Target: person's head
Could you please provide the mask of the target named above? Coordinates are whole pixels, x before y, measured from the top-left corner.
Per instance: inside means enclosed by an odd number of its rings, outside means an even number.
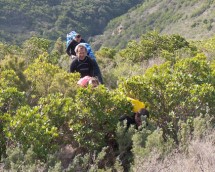
[[[93,77],[92,76],[88,83],[90,85],[92,85],[92,87],[97,87],[99,84],[99,82],[97,78]]]
[[[149,111],[145,108],[141,108],[138,112],[140,115],[145,116],[148,118],[149,118]]]
[[[77,57],[81,60],[83,60],[87,55],[87,49],[84,45],[80,44],[78,44],[75,48],[75,52]]]
[[[135,115],[135,121],[138,128],[142,123],[141,116],[146,116],[144,117],[149,118],[149,111],[147,109],[143,108],[141,108]]]
[[[86,76],[82,78],[76,83],[80,86],[83,87],[87,87],[90,79],[92,78],[90,76]]]
[[[82,39],[80,34],[77,33],[74,37],[74,40],[78,42],[79,44],[81,40]]]
[[[92,87],[97,87],[99,84],[99,82],[97,78],[88,76],[86,76],[82,78],[77,82],[77,84],[82,87],[87,87],[88,85],[92,85]]]

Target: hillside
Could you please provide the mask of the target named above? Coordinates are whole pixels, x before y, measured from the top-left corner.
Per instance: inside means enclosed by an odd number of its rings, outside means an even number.
[[[155,30],[161,33],[166,34],[179,34],[187,39],[197,40],[211,37],[215,32],[215,20],[214,22],[215,14],[214,12],[215,8],[215,4],[213,0],[208,1],[194,0],[190,1],[178,0],[161,0],[163,1],[155,0],[151,0],[144,2],[136,8],[134,8],[127,13],[121,16],[110,21],[103,34],[96,37],[93,41],[93,46],[98,50],[100,46],[115,47],[122,48],[127,44],[128,40],[139,39],[140,36],[148,31]]]
[[[127,12],[127,10],[140,3],[143,0],[124,0],[123,2],[119,0],[110,0],[106,1],[102,0],[97,1],[89,0],[70,1],[56,0],[15,0],[17,1],[9,0],[0,0],[1,9],[0,10],[0,42],[6,42],[15,44],[20,43],[32,36],[38,36],[52,40],[56,40],[57,38],[61,37],[65,39],[66,34],[72,30],[76,30],[83,34],[86,39],[90,36],[96,35],[102,33],[108,22],[112,19]]]
[[[0,10],[0,41],[16,44],[19,44],[33,35],[54,40],[60,37],[64,40],[67,33],[74,29],[84,35],[85,39],[92,43],[93,49],[98,50],[101,46],[122,48],[127,44],[128,40],[139,39],[140,36],[148,31],[155,30],[164,34],[179,34],[183,36],[187,39],[201,39],[211,37],[215,31],[214,20],[215,16],[214,12],[215,6],[214,0],[207,1],[195,0],[188,1],[182,0],[161,0],[163,1],[153,0],[147,1],[143,0],[121,1],[110,0],[106,1],[102,0],[96,1],[91,0],[69,1],[55,0],[37,1],[33,0],[17,1],[12,1],[0,0],[1,9]]]

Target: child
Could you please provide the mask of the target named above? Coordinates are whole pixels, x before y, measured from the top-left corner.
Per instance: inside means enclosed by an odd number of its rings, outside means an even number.
[[[97,87],[99,84],[99,82],[97,78],[89,76],[86,76],[82,78],[76,83],[82,87],[87,87],[88,85],[92,85],[92,87]]]

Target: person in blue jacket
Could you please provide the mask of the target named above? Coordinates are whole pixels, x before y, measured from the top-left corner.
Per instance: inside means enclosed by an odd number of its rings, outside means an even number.
[[[95,75],[98,79],[101,85],[102,83],[103,85],[103,78],[95,56],[90,45],[91,44],[86,43],[85,41],[80,34],[74,31],[71,31],[73,32],[69,32],[71,33],[67,35],[67,47],[66,51],[69,56],[73,59],[76,55],[75,48],[78,44],[80,44],[84,45],[87,49],[87,55],[93,60],[94,68],[94,73]]]
[[[73,31],[68,34],[67,35],[67,45],[66,52],[71,58],[72,59],[76,56],[75,49],[76,46],[81,42],[85,42],[84,38],[83,40],[80,34],[74,31]]]

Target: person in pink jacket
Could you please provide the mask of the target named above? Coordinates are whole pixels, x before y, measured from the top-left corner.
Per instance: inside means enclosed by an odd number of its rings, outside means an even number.
[[[82,78],[76,83],[80,86],[83,87],[87,87],[88,85],[92,85],[92,87],[97,87],[99,84],[99,82],[97,78],[89,76],[86,76]]]

